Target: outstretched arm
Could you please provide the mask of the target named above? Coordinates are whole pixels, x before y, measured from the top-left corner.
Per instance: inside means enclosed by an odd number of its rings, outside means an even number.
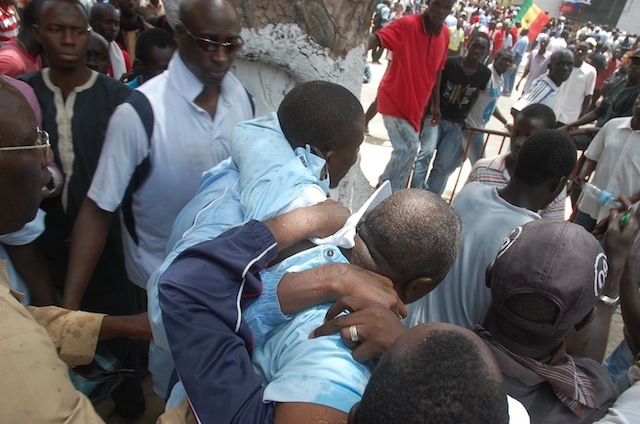
[[[195,414],[201,422],[232,423],[272,423],[274,417],[275,405],[262,403],[262,378],[253,371],[249,354],[253,343],[251,331],[242,317],[242,312],[262,291],[262,283],[257,273],[276,257],[278,250],[313,236],[323,237],[334,232],[342,226],[349,212],[330,200],[311,207],[298,209],[263,223],[255,221],[229,231],[215,239],[192,247],[181,254],[161,277],[159,289],[165,327],[177,370]]]
[[[628,223],[621,227],[621,220],[624,215],[614,210],[609,220],[604,238],[604,243],[609,262],[609,271],[607,279],[602,295],[610,299],[615,299],[622,295],[623,287],[629,291],[634,287],[637,295],[637,283],[635,279],[635,255],[631,254],[634,240],[638,232],[638,218],[632,215]],[[599,362],[603,360],[609,333],[614,304],[608,301],[598,301],[594,318],[586,327],[570,335],[567,339],[567,351],[572,355],[579,357],[589,357]]]
[[[380,38],[375,34],[370,34],[367,41],[367,50],[371,50],[382,46],[382,44]]]
[[[79,309],[87,286],[105,245],[113,213],[103,210],[90,198],[86,197],[77,216],[72,233],[71,240],[70,257],[63,298],[63,307],[70,309]]]

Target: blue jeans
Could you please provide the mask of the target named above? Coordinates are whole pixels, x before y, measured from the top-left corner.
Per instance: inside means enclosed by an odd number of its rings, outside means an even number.
[[[439,195],[443,193],[447,181],[449,176],[458,166],[464,151],[461,144],[461,135],[462,129],[461,125],[442,118],[438,126],[433,127],[427,122],[432,118],[427,115],[420,136],[421,148],[415,163],[411,186],[413,188],[420,188],[425,179],[427,171],[435,150],[437,151],[433,166],[425,185],[425,189],[429,190]]]
[[[626,379],[627,372],[633,364],[634,356],[627,344],[626,340],[623,339],[618,346],[604,362],[604,366],[606,367],[610,377],[614,383],[618,383],[622,378]]]
[[[504,84],[503,93],[511,94],[514,88],[515,81],[519,65],[520,65],[521,59],[516,63],[514,62],[513,68],[505,72],[503,76]]]
[[[471,139],[471,143],[468,150],[467,155],[472,165],[476,163],[480,159],[484,156],[483,152],[485,137],[484,133],[474,132]],[[469,139],[470,131],[464,130],[462,133],[462,145],[463,152],[466,147],[467,142]]]
[[[383,121],[388,133],[393,149],[390,159],[382,174],[379,178],[379,183],[389,180],[393,190],[399,190],[407,187],[407,181],[411,171],[411,166],[415,158],[419,142],[418,133],[406,119],[383,115]]]

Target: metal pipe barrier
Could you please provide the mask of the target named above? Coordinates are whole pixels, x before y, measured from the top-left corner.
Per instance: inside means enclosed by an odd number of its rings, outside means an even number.
[[[498,154],[502,154],[506,139],[510,137],[510,134],[506,132],[472,127],[468,127],[464,129],[469,132],[469,134],[461,161],[456,179],[449,201],[451,203],[456,193],[463,169],[463,166],[467,158],[473,136],[476,133],[480,133],[484,134],[484,142],[480,157],[484,157],[485,152],[491,136],[502,137],[499,145]]]

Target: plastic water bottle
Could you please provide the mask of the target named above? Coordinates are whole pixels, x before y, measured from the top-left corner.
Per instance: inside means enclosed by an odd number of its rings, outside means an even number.
[[[617,208],[621,206],[621,203],[615,200],[617,196],[606,191],[590,183],[584,182],[582,185],[582,191],[584,195],[589,197],[595,200],[601,205],[610,208]]]

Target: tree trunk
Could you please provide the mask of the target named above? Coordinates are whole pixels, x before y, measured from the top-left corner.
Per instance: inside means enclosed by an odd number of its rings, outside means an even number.
[[[286,93],[298,84],[313,80],[323,80],[340,84],[359,97],[364,73],[366,54],[365,45],[376,0],[234,0],[242,17],[242,36],[245,42],[243,49],[238,53],[234,67],[234,73],[254,97],[257,115],[275,111]],[[372,188],[362,173],[358,162],[331,195],[353,209],[359,207],[372,192]],[[177,18],[177,0],[164,0],[167,16],[172,24]]]

